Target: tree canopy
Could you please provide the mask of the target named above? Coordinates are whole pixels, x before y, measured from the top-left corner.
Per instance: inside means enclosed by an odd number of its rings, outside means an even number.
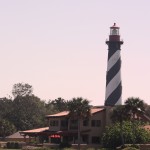
[[[136,118],[134,117],[138,117],[138,114],[143,114],[145,110],[143,99],[142,101],[140,98],[136,98],[133,97],[129,98],[125,101],[126,110],[130,113],[130,114],[133,120],[134,119]]]
[[[71,99],[73,100],[68,101],[68,104],[69,116],[71,116],[71,117],[79,119],[89,117],[90,113],[90,108],[89,101],[86,99],[81,98],[83,97],[80,97],[76,98]]]
[[[118,105],[114,107],[113,110],[111,118],[113,122],[117,122],[122,123],[124,121],[129,119],[130,117],[129,113],[128,115],[128,110],[127,110],[125,105]]]
[[[67,103],[68,101],[64,99],[59,97],[59,98],[52,100],[48,102],[42,100],[38,97],[32,94],[33,90],[32,86],[27,83],[18,83],[13,85],[13,88],[12,93],[14,96],[14,98],[0,98],[0,121],[1,125],[4,124],[2,127],[4,130],[7,123],[7,129],[10,130],[6,132],[6,129],[5,132],[6,136],[8,132],[9,133],[12,133],[12,131],[19,130],[26,130],[41,127],[48,126],[46,118],[45,120],[45,115],[51,114],[66,110],[67,108]],[[0,125],[0,129],[1,131],[1,127]]]
[[[143,100],[142,100],[138,98],[130,97],[132,98],[128,98],[125,102],[125,105],[115,106],[113,109],[111,118],[114,124],[113,125],[112,129],[108,127],[106,131],[108,136],[112,136],[108,140],[106,136],[105,138],[105,133],[104,136],[106,141],[109,140],[109,142],[112,142],[111,140],[113,140],[113,143],[110,144],[112,145],[116,145],[120,144],[124,145],[124,143],[132,143],[134,144],[138,142],[144,142],[149,140],[148,138],[150,137],[147,131],[140,127],[142,126],[140,123],[141,119],[140,117],[145,114],[145,109]],[[128,122],[125,121],[129,120],[128,121]],[[146,138],[148,139],[145,139]]]
[[[119,105],[115,107],[114,106],[111,118],[114,123],[117,122],[119,123],[120,127],[120,132],[122,143],[122,145],[124,145],[124,141],[123,128],[123,121],[128,120],[130,116],[129,115],[127,111],[125,106],[123,105]]]
[[[5,119],[1,119],[0,122],[0,137],[3,137],[4,138],[9,135],[15,132],[16,130],[15,126],[9,121]]]
[[[32,86],[27,83],[18,83],[13,85],[12,93],[14,97],[21,96],[23,97],[24,96],[30,95],[31,97],[33,90]]]
[[[141,129],[141,124],[138,122],[135,123],[135,133],[136,133],[134,137],[133,133],[134,134],[132,131],[132,122],[130,121],[124,121],[123,123],[123,127],[124,143],[127,144],[132,144],[133,142],[133,138],[135,138],[134,140],[135,144],[138,143],[138,144],[143,143],[145,143],[150,142],[150,133],[144,129],[142,127]],[[120,125],[119,123],[116,123],[112,125],[108,127],[107,127],[103,135],[102,139],[102,143],[104,147],[109,148],[115,148],[123,144],[122,143],[120,132],[121,132]]]
[[[45,119],[44,121],[45,113],[46,111],[44,106],[44,102],[42,101],[37,97],[33,95],[31,96],[28,95],[23,97],[19,96],[16,97],[13,102],[13,108],[14,108],[12,112],[12,122],[14,122],[15,127],[16,125],[17,130],[25,130],[34,128],[41,127],[44,125]]]

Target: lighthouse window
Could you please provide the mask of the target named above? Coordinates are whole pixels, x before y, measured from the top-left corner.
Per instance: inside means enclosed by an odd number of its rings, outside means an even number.
[[[112,35],[117,35],[117,29],[113,29],[112,31]]]
[[[119,35],[119,30],[115,28],[111,29],[111,30],[110,34],[113,35]]]

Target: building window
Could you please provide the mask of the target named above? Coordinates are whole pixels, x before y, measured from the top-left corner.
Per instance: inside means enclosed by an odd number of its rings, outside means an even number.
[[[58,120],[50,120],[50,126],[58,126]]]
[[[89,136],[87,135],[82,135],[82,139],[83,143],[89,144],[88,143]]]
[[[89,120],[85,119],[87,120],[83,120],[83,126],[88,126],[89,124]]]
[[[70,123],[70,129],[78,129],[78,120],[71,120]]]
[[[92,120],[91,122],[91,126],[94,127],[100,127],[101,125],[101,120]]]
[[[96,136],[93,136],[92,139],[92,144],[100,144],[100,137]]]
[[[68,125],[68,120],[61,120],[61,127],[67,127]]]

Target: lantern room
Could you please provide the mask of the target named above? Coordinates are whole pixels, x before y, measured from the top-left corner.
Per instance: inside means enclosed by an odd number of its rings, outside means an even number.
[[[116,26],[116,23],[113,23],[115,24],[111,27],[110,28],[110,35],[119,35],[119,27]]]
[[[119,29],[120,28],[116,26],[116,23],[114,23],[114,24],[111,28],[110,26],[110,30],[109,41],[120,41]]]

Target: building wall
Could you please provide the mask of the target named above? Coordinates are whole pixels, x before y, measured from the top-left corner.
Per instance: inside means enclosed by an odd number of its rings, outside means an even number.
[[[104,110],[102,111],[100,111],[94,114],[92,114],[92,115],[89,119],[88,126],[84,126],[83,123],[83,119],[80,123],[81,135],[81,143],[92,143],[92,142],[95,137],[95,140],[101,137],[103,132],[104,132],[104,129],[106,125],[106,111]],[[61,120],[65,120],[67,118],[65,117],[62,117],[58,118],[49,118],[49,126],[51,131],[55,131],[66,130],[74,130],[69,128],[70,127],[65,128],[61,126]],[[89,141],[84,141],[84,139],[85,135],[88,140]],[[57,125],[58,126],[54,126],[55,122]],[[77,129],[73,129],[76,130],[77,132]],[[53,123],[54,121],[54,125]],[[69,126],[69,123],[68,124]]]
[[[84,127],[82,122],[81,126],[82,124],[81,129],[81,130],[90,129],[90,132],[87,133],[89,137],[89,143],[94,143],[92,142],[93,140],[91,139],[96,138],[101,138],[102,134],[104,131],[106,123],[105,110],[103,111],[101,111],[94,114],[90,117],[89,122],[89,126],[85,127]],[[94,121],[95,123],[95,125],[91,123]],[[100,121],[100,125],[99,123]]]
[[[61,125],[61,121],[67,120],[67,118],[66,117],[60,117],[60,118],[49,118],[49,128],[52,131],[68,130],[68,126],[65,127],[65,126],[63,126]],[[58,122],[58,124],[56,122]],[[54,123],[55,122],[55,123]],[[54,124],[53,123],[54,123]],[[56,124],[55,123],[56,123]],[[57,124],[57,125],[56,125]]]

